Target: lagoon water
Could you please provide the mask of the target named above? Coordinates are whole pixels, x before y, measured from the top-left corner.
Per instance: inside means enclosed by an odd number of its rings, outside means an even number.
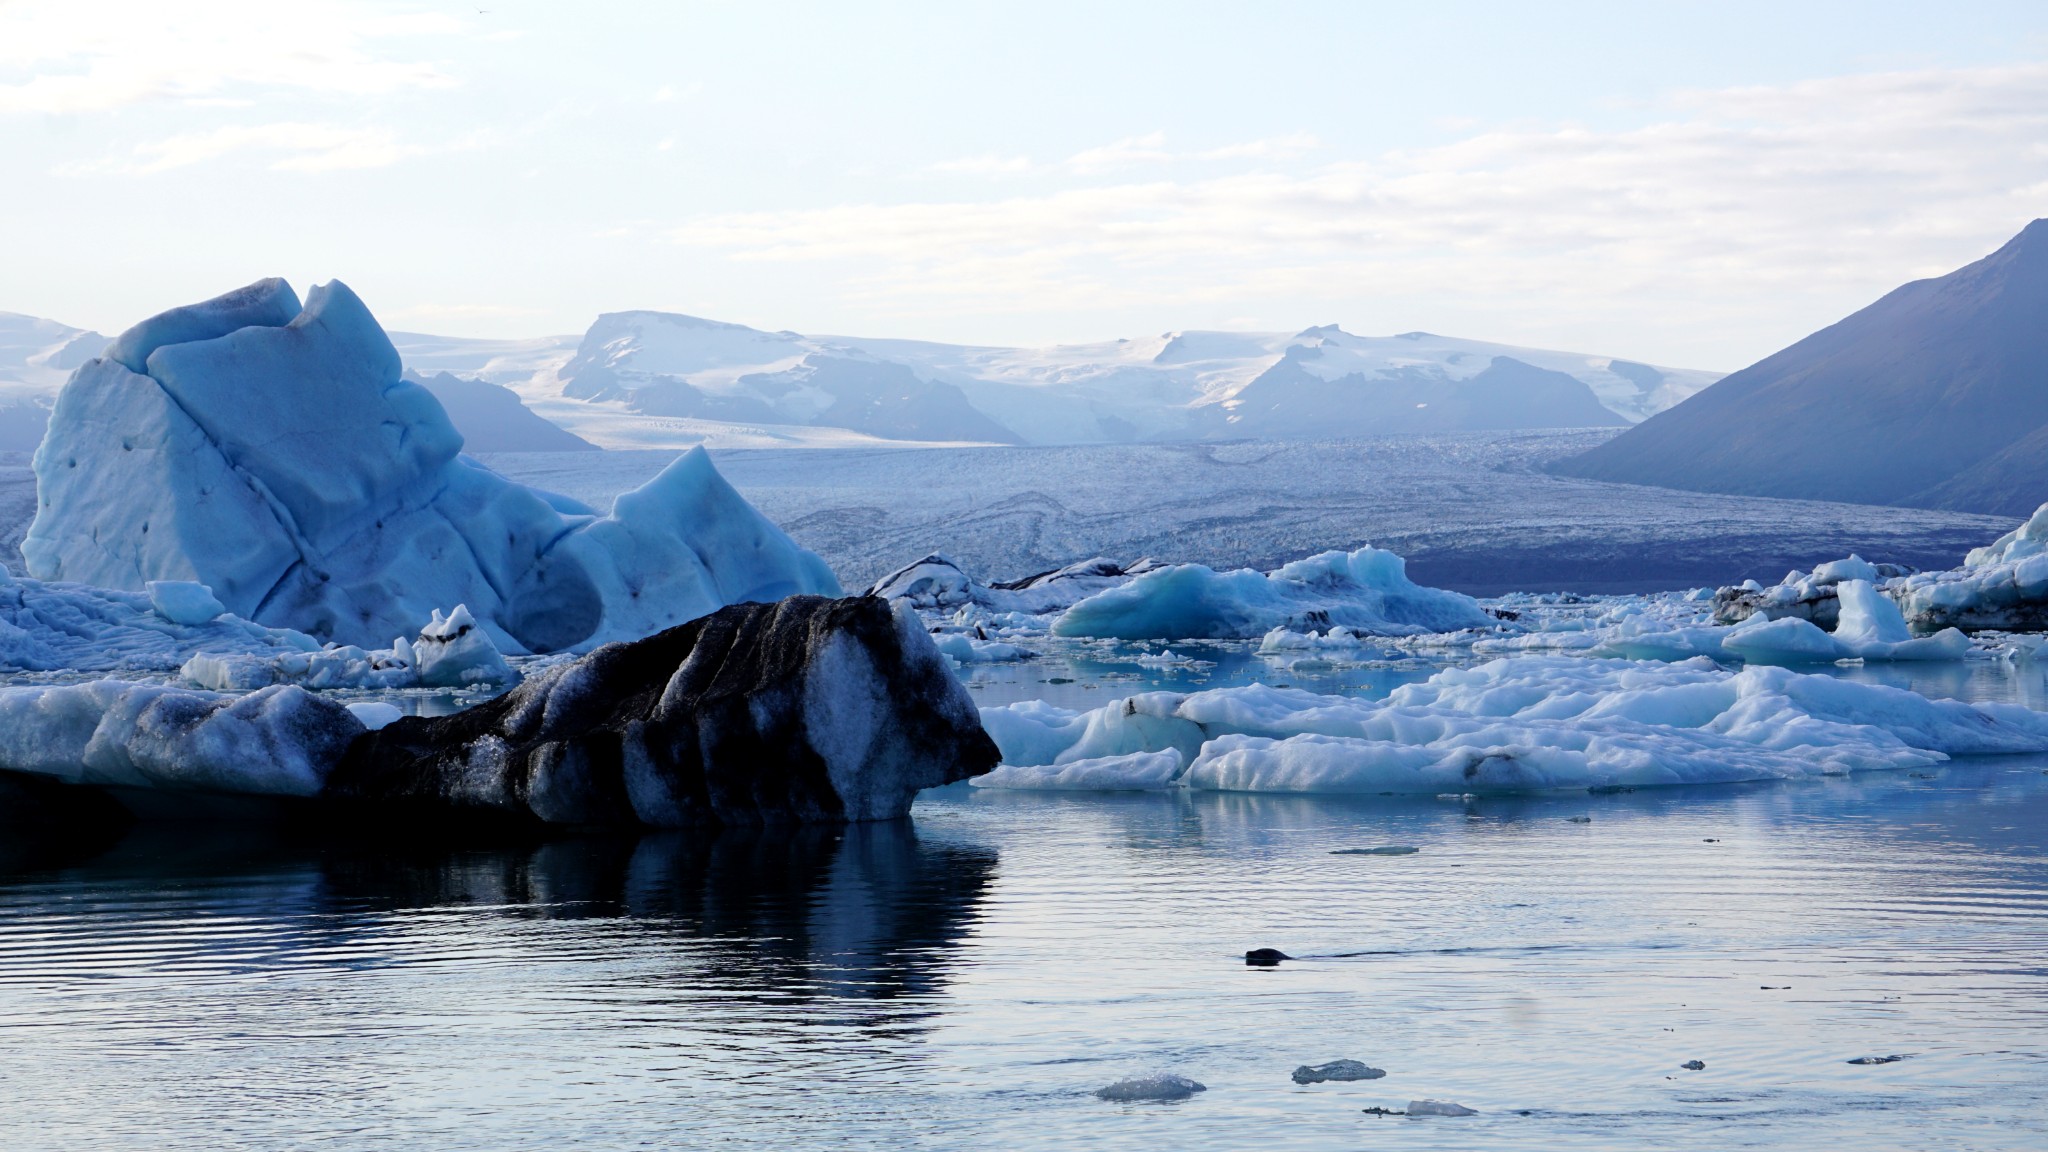
[[[420,847],[221,825],[143,826],[106,845],[5,840],[0,867],[0,1144],[12,1149],[697,1147],[1006,1149],[1815,1147],[2039,1149],[2048,1136],[2048,760],[2006,758],[1803,783],[1472,800],[1162,794],[1052,795],[951,788],[926,794],[909,822],[847,829]],[[1241,653],[1200,653],[1215,669],[1133,671],[1102,654],[972,673],[984,701],[1057,691],[1085,703],[1142,687],[1252,675]],[[2039,674],[1977,663],[1912,685],[1932,694],[2039,702]],[[1152,1071],[1191,1076],[1209,1089],[1180,1104],[1105,1103],[1094,1089]],[[1302,686],[1380,693],[1408,669],[1289,671]],[[1381,1080],[1297,1086],[1290,1070],[1343,1057],[1388,1070]],[[1460,1102],[1477,1116],[1414,1118],[1367,1115],[1426,1097]],[[1241,958],[1250,947],[1276,947],[1300,959],[1258,969]],[[1411,856],[1332,855],[1385,844],[1417,847]]]

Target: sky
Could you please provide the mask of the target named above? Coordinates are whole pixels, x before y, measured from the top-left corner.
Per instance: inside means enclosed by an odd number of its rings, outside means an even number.
[[[1739,368],[1913,280],[1984,256],[2048,208],[2048,3],[1943,3],[1056,3],[355,3],[321,0],[161,4],[0,0],[0,307],[113,333],[147,315],[274,274],[299,286],[344,279],[391,329],[499,337],[581,332],[603,310],[660,309],[795,331],[998,344],[1076,343],[1202,327],[1290,331],[1329,322],[1366,336],[1415,330],[1708,369]]]

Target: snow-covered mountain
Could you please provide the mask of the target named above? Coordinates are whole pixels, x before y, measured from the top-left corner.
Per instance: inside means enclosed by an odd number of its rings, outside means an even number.
[[[1719,374],[1419,333],[1365,338],[1331,325],[1290,333],[1186,331],[1099,343],[1018,348],[773,331],[672,313],[631,311],[603,314],[584,335],[495,340],[390,332],[407,368],[431,379],[444,372],[508,387],[537,415],[599,446],[626,448],[821,446],[918,443],[1071,444],[1252,438],[1336,437],[1488,429],[1621,426],[1665,409],[1711,384]],[[44,403],[72,368],[105,345],[104,337],[49,322],[0,314],[0,405],[20,399],[39,430]]]
[[[1418,333],[1364,338],[1327,325],[1292,334],[1190,331],[1094,344],[1014,348],[770,331],[669,313],[640,311],[604,314],[554,371],[508,382],[543,415],[603,444],[622,414],[723,426],[835,429],[892,440],[1055,444],[1258,437],[1378,435],[1391,432],[1624,425],[1661,410],[1714,382],[1716,373],[1664,368],[1584,354],[1537,350]],[[586,406],[583,412],[551,402],[558,396]]]
[[[30,451],[40,442],[47,422],[49,401],[72,370],[101,352],[110,341],[97,332],[73,328],[58,322],[15,313],[0,312],[0,451]]]

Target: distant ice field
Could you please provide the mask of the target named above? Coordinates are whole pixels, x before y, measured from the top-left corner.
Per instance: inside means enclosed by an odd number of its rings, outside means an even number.
[[[1543,463],[1585,450],[1614,433],[1605,430],[1396,436],[1359,440],[1031,447],[714,450],[718,468],[760,510],[830,562],[850,590],[933,551],[943,551],[985,580],[1024,576],[1094,555],[1266,568],[1319,551],[1373,544],[1405,555],[1415,581],[1485,596],[1512,590],[1645,591],[1779,579],[1787,570],[1850,554],[1931,569],[1953,567],[1967,550],[2010,530],[2017,521],[1966,514],[1683,492],[1553,477],[1540,470]],[[664,450],[489,455],[485,462],[510,478],[599,505],[653,475],[674,456]]]

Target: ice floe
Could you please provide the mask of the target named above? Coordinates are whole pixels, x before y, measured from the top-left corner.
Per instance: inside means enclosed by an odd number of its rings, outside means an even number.
[[[1266,574],[1249,569],[1220,572],[1196,563],[1161,567],[1075,603],[1052,625],[1055,636],[1129,639],[1259,638],[1278,628],[1303,632],[1337,625],[1358,633],[1401,635],[1490,627],[1496,623],[1471,596],[1416,585],[1407,578],[1401,556],[1369,546],[1349,553],[1334,550],[1296,561]]]
[[[2018,706],[1937,701],[1903,690],[1767,666],[1731,671],[1702,658],[1668,664],[1551,655],[1500,659],[1398,687],[1381,701],[1257,685],[1190,693],[1146,692],[1082,712],[1036,701],[983,709],[984,725],[1003,752],[1003,766],[977,783],[989,788],[1159,787],[1167,751],[1188,765],[1172,782],[1193,789],[1281,792],[1466,794],[1783,779],[1920,766],[1957,755],[2048,751],[2048,716]]]

